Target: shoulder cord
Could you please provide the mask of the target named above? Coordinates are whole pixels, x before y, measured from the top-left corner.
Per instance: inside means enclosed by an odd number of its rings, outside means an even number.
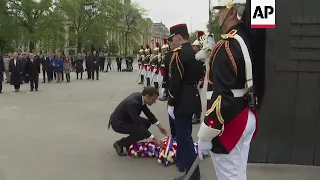
[[[174,52],[171,58],[169,65],[169,77],[171,80],[172,76],[172,63],[175,61],[179,72],[182,80],[183,76],[184,70],[184,68],[182,64],[179,55],[178,57],[178,52]]]
[[[208,69],[207,75],[208,83],[210,84],[214,83],[210,80],[210,71],[213,71],[213,65],[215,58],[217,54],[217,53],[222,46],[225,45],[225,48],[229,58],[231,62],[235,72],[237,75],[237,66],[233,55],[230,49],[229,45],[229,41],[227,40],[220,40],[214,47],[211,53],[210,58],[209,65],[211,64],[211,66],[209,66],[209,70]]]

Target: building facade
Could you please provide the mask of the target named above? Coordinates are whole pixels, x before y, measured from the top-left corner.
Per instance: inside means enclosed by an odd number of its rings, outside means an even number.
[[[162,23],[153,23],[151,35],[152,35],[150,46],[153,47],[155,47],[156,43],[159,43],[161,46],[163,43],[163,39],[168,37],[169,35],[169,31],[167,27],[161,22]]]

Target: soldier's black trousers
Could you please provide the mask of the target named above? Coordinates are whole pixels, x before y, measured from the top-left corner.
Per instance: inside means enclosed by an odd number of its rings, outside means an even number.
[[[2,81],[0,81],[0,93],[2,90]]]
[[[147,130],[150,128],[151,124],[151,123],[148,119],[141,117],[140,117],[144,127],[138,126],[140,125],[133,124],[127,123],[129,124],[124,124],[118,125],[114,123],[112,123],[112,127],[114,131],[123,134],[129,134],[129,136],[121,139],[118,142],[118,144],[122,146],[127,148],[134,143],[144,139],[149,138],[150,134],[151,133]]]

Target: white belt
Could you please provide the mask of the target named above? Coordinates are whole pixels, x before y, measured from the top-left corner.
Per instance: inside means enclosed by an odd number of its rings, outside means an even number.
[[[165,67],[165,65],[161,65],[161,67]]]
[[[247,89],[245,88],[243,89],[234,89],[230,90],[232,91],[234,97],[242,97],[247,93]],[[213,92],[214,91],[207,91],[207,100],[211,99]]]

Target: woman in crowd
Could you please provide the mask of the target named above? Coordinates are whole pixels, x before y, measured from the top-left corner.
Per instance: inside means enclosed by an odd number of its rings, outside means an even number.
[[[63,71],[66,76],[67,83],[71,82],[70,81],[70,74],[72,65],[70,60],[69,57],[65,57],[65,59],[63,63]]]
[[[61,83],[62,76],[63,66],[63,57],[62,59],[61,55],[57,55],[59,56],[55,59],[54,65],[57,79],[57,83]]]
[[[76,58],[75,65],[76,69],[75,67],[76,71],[77,77],[77,81],[79,77],[79,72],[81,76],[81,80],[82,80],[83,72],[84,72],[83,63],[84,62],[82,57],[80,52],[79,54],[78,52],[78,56]]]

